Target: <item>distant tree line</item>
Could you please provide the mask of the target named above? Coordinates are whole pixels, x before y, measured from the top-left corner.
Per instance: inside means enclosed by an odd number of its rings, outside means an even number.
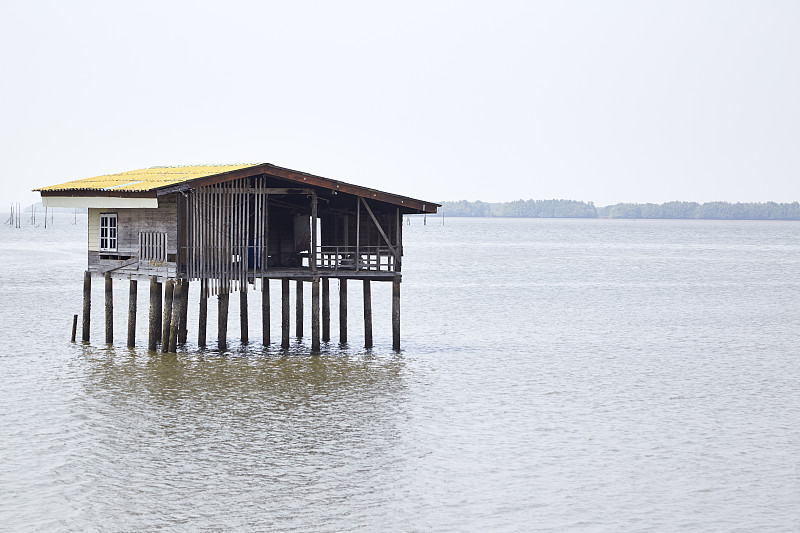
[[[440,210],[445,216],[462,217],[504,217],[539,218],[594,218],[598,216],[594,204],[570,200],[521,200],[499,203],[488,203],[480,201],[471,202],[464,200],[452,202],[444,201]]]
[[[495,203],[462,201],[444,201],[440,210],[445,216],[456,217],[508,217],[531,218],[595,218],[652,219],[694,219],[749,220],[800,220],[800,202],[789,203],[743,203],[711,202],[705,203],[673,201],[661,204],[651,204],[620,203],[604,207],[595,207],[594,203],[569,200],[518,200],[510,202]]]
[[[620,203],[598,209],[598,216],[610,218],[641,219],[703,219],[736,220],[800,220],[800,203],[777,203],[773,202],[761,203],[741,203],[713,202],[703,203],[674,201],[661,204],[646,204]]]

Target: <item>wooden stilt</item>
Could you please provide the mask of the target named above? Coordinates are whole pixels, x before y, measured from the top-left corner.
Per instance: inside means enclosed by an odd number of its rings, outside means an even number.
[[[289,279],[285,278],[281,280],[282,282],[282,310],[281,315],[282,319],[281,323],[282,327],[282,334],[281,347],[285,349],[289,347],[289,330],[290,326],[289,322],[290,318],[289,283]]]
[[[156,276],[150,276],[150,296],[148,338],[148,351],[156,351],[156,346],[160,332],[161,285],[158,282]]]
[[[228,292],[220,292],[218,296],[218,349],[224,352],[227,348],[227,336],[228,316],[229,294]]]
[[[134,347],[135,345],[136,324],[137,304],[137,294],[138,283],[136,279],[130,279],[129,296],[129,312],[128,321],[127,344],[128,347]]]
[[[182,296],[180,310],[178,334],[178,344],[183,345],[186,343],[188,334],[187,326],[188,310],[189,280],[181,280],[182,290]]]
[[[90,321],[91,299],[91,274],[89,271],[85,271],[84,278],[83,294],[82,325],[82,342],[89,342],[90,334]]]
[[[312,352],[320,352],[320,282],[319,278],[315,278],[312,282],[312,343],[311,348]]]
[[[201,287],[199,307],[198,332],[198,345],[202,347],[206,345],[207,318],[208,298],[206,284],[206,280],[201,280]]]
[[[268,345],[270,342],[270,303],[269,282],[269,278],[262,278],[262,300],[261,304],[262,308],[262,342],[264,346]]]
[[[167,353],[169,348],[169,339],[172,313],[174,293],[174,281],[170,279],[165,281],[164,290],[164,296],[163,313],[161,337],[162,341],[161,348],[161,353]]]
[[[105,272],[105,338],[107,344],[113,344],[113,284],[110,272]]]
[[[345,344],[347,341],[347,279],[343,278],[339,280],[339,315],[340,343]]]
[[[75,343],[76,339],[77,327],[78,316],[76,313],[73,318],[72,332],[71,335],[71,342]]]
[[[303,337],[303,316],[304,312],[303,305],[303,281],[298,279],[296,282],[296,336],[299,338]]]
[[[322,341],[326,342],[330,341],[330,289],[329,278],[326,277],[321,279],[322,285]]]
[[[241,332],[241,343],[249,343],[249,333],[248,328],[249,324],[248,315],[248,296],[243,283],[239,294],[240,312]]]
[[[400,280],[398,279],[393,280],[392,303],[392,321],[393,343],[393,348],[396,352],[400,350]]]
[[[168,342],[167,353],[176,353],[179,335],[181,311],[185,297],[185,285],[178,279],[174,285],[174,289],[172,311]]]
[[[364,278],[363,282],[364,318],[365,340],[365,347],[370,349],[373,345],[372,326],[371,288],[370,280]]]
[[[162,336],[162,326],[163,304],[162,293],[164,289],[164,284],[158,281],[157,275],[153,277],[156,279],[157,290],[156,288],[157,295],[155,313],[154,312],[155,322],[155,338],[156,342],[161,342]]]

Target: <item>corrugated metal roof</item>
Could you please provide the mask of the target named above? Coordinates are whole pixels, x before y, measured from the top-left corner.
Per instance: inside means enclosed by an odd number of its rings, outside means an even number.
[[[156,167],[88,178],[40,188],[33,190],[42,191],[95,190],[100,191],[148,191],[194,179],[258,165],[254,163],[249,164],[223,165],[175,166]]]

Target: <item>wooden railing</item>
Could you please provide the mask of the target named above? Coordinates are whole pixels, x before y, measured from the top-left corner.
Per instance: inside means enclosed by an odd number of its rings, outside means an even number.
[[[138,236],[139,242],[139,263],[158,262],[167,262],[167,233],[155,232],[139,232]]]
[[[358,270],[395,272],[395,259],[387,247],[373,246],[328,246],[318,246],[316,267],[320,269],[339,270]]]

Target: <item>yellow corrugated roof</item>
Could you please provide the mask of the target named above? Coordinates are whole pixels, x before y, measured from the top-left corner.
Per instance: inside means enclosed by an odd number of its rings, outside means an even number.
[[[212,165],[156,167],[88,178],[35,189],[35,191],[102,190],[148,191],[194,179],[258,165],[256,164],[239,164],[237,165]]]

